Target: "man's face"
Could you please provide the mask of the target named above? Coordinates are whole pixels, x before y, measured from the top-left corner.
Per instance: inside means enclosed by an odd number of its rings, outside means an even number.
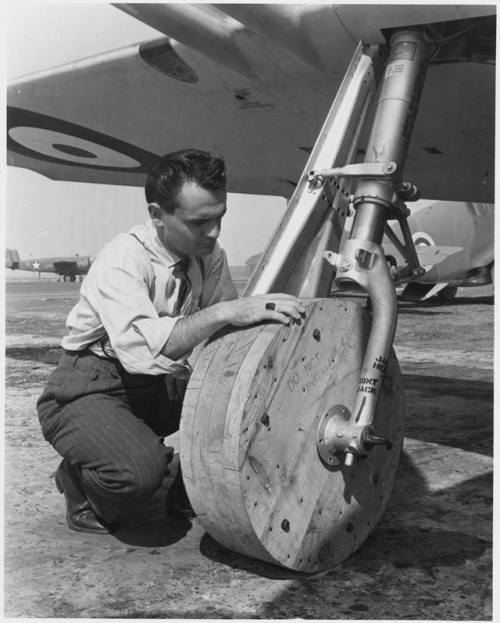
[[[158,218],[153,217],[160,239],[165,246],[179,255],[201,256],[210,254],[214,248],[221,229],[221,220],[226,211],[226,191],[212,191],[206,190],[193,182],[187,182],[182,187],[175,200],[175,209],[169,212],[162,209],[158,213]]]

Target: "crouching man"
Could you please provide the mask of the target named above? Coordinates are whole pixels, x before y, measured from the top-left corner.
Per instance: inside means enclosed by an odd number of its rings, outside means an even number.
[[[306,311],[298,298],[283,294],[255,296],[238,299],[229,271],[225,254],[217,242],[226,208],[226,180],[224,160],[213,154],[191,148],[163,156],[151,169],[147,177],[145,190],[150,218],[147,223],[115,237],[98,255],[82,284],[79,299],[67,318],[68,333],[62,340],[63,353],[37,405],[43,435],[63,458],[56,473],[56,486],[65,495],[67,523],[72,530],[101,534],[111,532],[125,511],[148,500],[160,486],[173,452],[163,444],[163,437],[178,430],[184,389],[189,373],[188,357],[191,350],[225,325],[244,326],[267,320],[287,323],[298,318]],[[180,470],[167,496],[167,509],[172,514],[190,513]]]

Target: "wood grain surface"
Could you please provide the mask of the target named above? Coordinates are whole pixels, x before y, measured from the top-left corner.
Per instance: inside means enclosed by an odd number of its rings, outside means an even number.
[[[206,345],[197,362],[186,393],[180,431],[181,459],[187,491],[199,520],[212,537],[230,549],[295,570],[314,572],[334,566],[351,554],[367,537],[378,521],[390,496],[403,439],[403,404],[400,372],[395,356],[391,355],[374,423],[375,433],[389,438],[393,447],[375,446],[366,458],[358,458],[352,467],[325,465],[317,452],[316,433],[320,418],[331,406],[340,404],[352,409],[370,326],[370,315],[360,302],[337,299],[308,299],[305,320],[299,325],[263,324],[241,329],[228,328],[216,336]]]

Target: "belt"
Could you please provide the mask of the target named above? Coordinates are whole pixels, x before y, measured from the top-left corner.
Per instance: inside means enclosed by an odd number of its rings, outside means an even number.
[[[63,352],[67,355],[71,357],[77,357],[81,358],[90,356],[99,358],[101,360],[107,360],[115,362],[120,363],[118,358],[105,355],[102,356],[94,352],[87,347],[83,349],[79,350],[71,350],[63,349]]]
[[[107,357],[100,356],[87,348],[80,350],[69,350],[63,349],[64,354],[76,360],[89,357],[97,360],[95,365],[104,364],[104,368],[106,363],[114,369],[120,376],[126,384],[130,383],[134,384],[138,382],[142,383],[146,383],[152,386],[161,385],[164,380],[165,375],[158,375],[136,374],[128,372],[117,358]]]

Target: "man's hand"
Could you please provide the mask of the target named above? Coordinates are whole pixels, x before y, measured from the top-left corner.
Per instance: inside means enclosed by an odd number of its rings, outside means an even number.
[[[182,401],[184,397],[186,389],[192,370],[190,362],[186,359],[174,363],[171,367],[176,366],[175,371],[171,373],[167,373],[165,379],[167,394],[169,399]]]
[[[188,381],[188,379],[178,378],[171,374],[167,373],[165,381],[168,398],[171,400],[178,400],[182,401],[184,397]]]
[[[258,295],[216,303],[193,314],[179,319],[174,328],[162,352],[166,356],[172,359],[176,359],[183,356],[226,325],[245,326],[264,321],[275,321],[289,325],[292,321],[300,324],[301,318],[305,316],[305,307],[301,300],[294,296],[281,293]]]
[[[291,295],[280,293],[257,295],[234,300],[218,304],[224,306],[224,315],[228,324],[235,326],[244,326],[267,320],[272,320],[280,322],[284,324],[289,324],[293,320],[300,324],[301,318],[305,316],[305,308],[302,302],[296,297]]]

